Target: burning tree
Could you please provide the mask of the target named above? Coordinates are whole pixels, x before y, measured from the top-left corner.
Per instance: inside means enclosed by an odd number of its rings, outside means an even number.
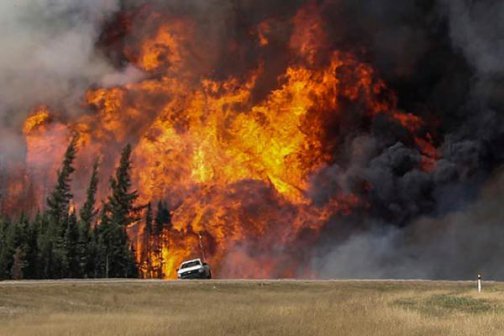
[[[93,167],[86,195],[86,199],[79,213],[80,218],[79,225],[78,252],[78,258],[81,270],[84,277],[91,277],[96,276],[95,271],[96,267],[95,263],[96,257],[96,246],[95,227],[97,224],[96,218],[99,212],[96,208],[96,196],[98,188],[99,178],[98,174],[99,164],[98,160],[96,160]]]

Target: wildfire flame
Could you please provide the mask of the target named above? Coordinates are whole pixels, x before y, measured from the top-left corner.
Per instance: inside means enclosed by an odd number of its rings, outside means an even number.
[[[278,78],[275,87],[259,101],[254,98],[254,90],[265,73],[263,60],[258,60],[256,68],[240,76],[223,80],[200,74],[201,68],[193,69],[199,55],[194,49],[194,23],[187,19],[169,18],[158,12],[149,13],[150,33],[126,47],[124,52],[129,61],[150,75],[145,80],[116,87],[91,89],[84,95],[89,113],[72,122],[64,124],[53,119],[51,111],[45,106],[37,107],[26,121],[23,129],[27,144],[27,165],[53,173],[64,150],[62,146],[73,131],[79,133],[80,154],[90,163],[92,157],[117,148],[126,142],[134,142],[133,177],[142,204],[160,200],[167,200],[171,208],[171,225],[165,228],[159,239],[143,237],[143,223],[138,223],[130,230],[143,276],[152,276],[152,268],[161,268],[165,277],[173,278],[177,267],[184,260],[204,253],[218,277],[276,277],[313,276],[309,269],[300,270],[297,249],[309,247],[332,216],[347,214],[364,203],[357,195],[342,192],[324,204],[315,204],[309,196],[311,176],[335,160],[334,153],[339,144],[329,140],[330,134],[339,124],[348,103],[358,104],[370,119],[383,114],[412,133],[424,156],[423,169],[432,169],[437,156],[430,136],[422,133],[424,123],[419,117],[399,111],[394,97],[368,64],[360,62],[352,53],[328,49],[318,7],[313,4],[301,9],[292,20],[293,29],[289,44],[292,61]],[[252,34],[261,48],[268,48],[273,22],[265,21]]]

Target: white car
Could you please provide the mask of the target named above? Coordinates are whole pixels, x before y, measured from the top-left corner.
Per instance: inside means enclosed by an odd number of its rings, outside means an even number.
[[[187,261],[184,261],[177,270],[177,275],[178,279],[211,279],[212,277],[210,266],[206,262],[202,262],[200,258],[191,260]]]

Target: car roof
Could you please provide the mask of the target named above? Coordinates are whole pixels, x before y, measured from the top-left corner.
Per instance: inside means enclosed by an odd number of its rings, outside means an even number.
[[[198,262],[202,263],[200,258],[195,258],[197,259],[188,260],[181,263],[182,265],[188,263],[196,261],[200,261]]]

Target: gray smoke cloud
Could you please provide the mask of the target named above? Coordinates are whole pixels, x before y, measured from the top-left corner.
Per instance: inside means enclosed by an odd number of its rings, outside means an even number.
[[[422,28],[417,19],[422,10],[410,1],[402,2],[398,8],[391,10],[389,0],[364,9],[365,17],[381,18],[384,12],[389,17],[383,27],[370,35],[372,41],[380,41],[376,50],[378,66],[399,78],[405,74],[390,65],[405,63],[388,50],[397,47],[397,41],[412,34],[430,42],[418,44],[417,49],[409,49],[412,62],[424,63],[421,72],[413,72],[419,89],[429,85],[432,89],[427,101],[444,120],[445,133],[438,149],[440,157],[433,172],[428,173],[417,169],[422,156],[417,150],[399,141],[388,141],[395,130],[375,128],[374,137],[357,137],[348,144],[349,164],[336,164],[325,169],[313,179],[313,200],[322,201],[338,190],[355,190],[355,184],[361,181],[369,181],[372,187],[369,199],[372,208],[364,215],[346,219],[338,219],[327,232],[335,237],[322,242],[313,261],[313,267],[325,278],[425,278],[470,279],[479,271],[491,278],[502,280],[504,273],[501,269],[504,232],[501,222],[504,218],[500,203],[504,195],[504,175],[502,171],[488,181],[486,186],[480,194],[481,182],[487,180],[489,173],[503,161],[504,107],[502,79],[504,67],[504,2],[498,1],[439,0],[433,10],[424,12],[428,25]],[[436,24],[443,28],[443,21],[447,26],[447,32],[429,37]],[[429,51],[428,46],[435,42],[441,45],[446,37],[449,46]],[[423,78],[425,74],[432,74],[436,80],[430,83]],[[352,7],[357,13],[362,5],[352,3]],[[454,63],[444,65],[445,71],[438,65],[448,60]],[[406,91],[404,97],[417,94]],[[352,226],[355,230],[347,230],[345,226]],[[471,68],[471,72],[464,66],[464,62]],[[411,23],[403,19],[411,17]]]
[[[450,29],[450,34],[454,45],[461,49],[468,59],[478,71],[482,75],[493,75],[504,72],[504,2],[496,0],[475,1],[459,0],[443,0],[442,4],[449,17]]]
[[[2,104],[0,108],[1,119],[13,119],[17,122],[24,117],[22,112],[35,102],[60,102],[73,101],[76,90],[97,81],[105,74],[113,71],[108,64],[95,50],[95,43],[103,20],[119,8],[116,0],[96,0],[88,1],[66,0],[21,0],[19,1],[3,1],[0,5],[0,26],[3,33],[0,38],[3,51],[0,56],[0,100]],[[66,104],[70,111],[76,104]]]
[[[417,220],[405,229],[387,228],[377,224],[372,230],[355,234],[322,257],[315,258],[313,264],[323,278],[416,278],[471,279],[481,272],[485,278],[500,279],[504,278],[504,270],[502,266],[502,256],[504,252],[504,227],[502,223],[504,212],[501,202],[504,197],[504,172],[500,171],[496,176],[491,179],[483,190],[478,201],[461,211],[457,211],[438,218],[424,217]]]

